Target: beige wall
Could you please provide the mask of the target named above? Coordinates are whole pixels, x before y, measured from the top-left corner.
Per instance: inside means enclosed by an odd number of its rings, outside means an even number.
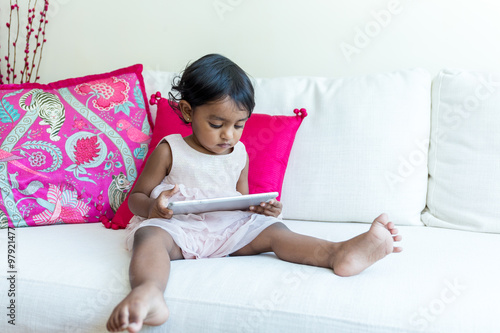
[[[423,66],[434,74],[443,67],[458,67],[472,69],[500,70],[500,3],[496,0],[355,0],[351,1],[301,0],[51,0],[51,10],[43,61],[40,74],[42,82],[111,70],[136,63],[143,63],[145,68],[172,71],[181,70],[187,62],[211,52],[222,53],[237,62],[254,77],[268,77],[298,75],[329,76],[345,76]],[[2,11],[9,0],[0,0]]]

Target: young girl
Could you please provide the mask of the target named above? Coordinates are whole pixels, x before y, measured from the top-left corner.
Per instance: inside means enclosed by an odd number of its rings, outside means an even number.
[[[250,211],[229,211],[198,214],[174,215],[167,207],[169,201],[198,199],[245,194],[249,194],[248,179],[249,160],[243,144],[239,141],[244,127],[254,108],[254,92],[251,82],[243,70],[224,56],[212,54],[201,58],[188,66],[173,89],[180,94],[179,98],[169,95],[178,104],[177,108],[185,122],[191,123],[193,135],[183,138],[179,135],[167,136],[160,142],[147,161],[143,171],[130,195],[129,204],[131,211],[136,215],[129,226],[130,234],[126,242],[132,251],[130,267],[130,281],[132,289],[123,301],[116,306],[107,323],[107,329],[114,332],[125,330],[136,333],[144,325],[162,325],[168,318],[169,312],[163,296],[170,271],[170,261],[185,258],[205,258],[250,255],[273,251],[280,259],[292,262],[331,268],[336,275],[347,276],[357,274],[390,253],[402,251],[400,247],[394,247],[393,242],[402,240],[392,222],[383,214],[376,218],[367,232],[345,242],[335,243],[295,233],[289,230],[278,218],[282,209],[282,204],[276,200],[250,207]]]

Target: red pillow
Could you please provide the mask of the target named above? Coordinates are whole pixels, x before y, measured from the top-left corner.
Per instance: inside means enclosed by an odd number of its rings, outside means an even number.
[[[241,140],[245,144],[249,159],[249,193],[279,192],[278,201],[280,198],[283,181],[290,153],[296,133],[307,113],[305,109],[294,109],[295,116],[272,116],[264,114],[252,114],[245,126]],[[171,107],[168,100],[161,97],[159,92],[151,96],[150,104],[157,104],[157,114],[152,139],[150,143],[147,159],[161,139],[170,134],[180,134],[184,137],[192,134],[191,124],[185,124]],[[125,228],[133,216],[128,207],[128,195],[111,222],[104,221],[103,224],[108,228],[118,229]],[[140,169],[141,173],[144,166]]]

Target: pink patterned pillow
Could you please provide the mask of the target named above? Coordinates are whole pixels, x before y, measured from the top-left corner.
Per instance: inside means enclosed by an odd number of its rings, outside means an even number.
[[[294,110],[295,116],[273,116],[262,114],[252,114],[246,124],[241,140],[245,144],[249,158],[249,193],[276,192],[281,193],[282,185],[291,149],[298,129],[302,121],[307,115],[306,109]],[[180,134],[184,137],[192,134],[191,126],[183,122],[171,107],[167,99],[161,97],[160,93],[151,96],[150,104],[157,104],[157,111],[156,124],[150,146],[148,157],[161,139],[170,134]],[[111,223],[103,222],[106,227],[116,229],[125,228],[133,216],[128,207],[128,196],[116,214]]]
[[[141,64],[108,73],[60,81],[44,85],[32,83],[17,85],[0,85],[0,181],[2,189],[0,199],[0,227],[18,227],[48,225],[59,223],[72,223],[101,222],[112,219],[138,175],[138,171],[144,162],[151,136],[151,117],[145,96]]]

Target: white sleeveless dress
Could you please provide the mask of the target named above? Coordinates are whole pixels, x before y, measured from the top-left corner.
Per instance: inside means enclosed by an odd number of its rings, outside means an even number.
[[[135,231],[141,227],[152,226],[161,228],[169,233],[177,245],[181,248],[184,258],[188,259],[199,258],[224,257],[240,249],[248,244],[267,227],[282,220],[246,211],[218,211],[199,214],[178,214],[169,219],[154,218],[149,220],[135,215],[127,228],[129,232],[126,241],[128,249],[132,249]],[[246,163],[247,155],[244,143],[238,142],[231,153],[226,155],[212,155],[201,153],[189,146],[179,134],[168,135],[163,139],[169,143],[172,153],[172,167],[170,172],[159,185],[154,188],[151,194],[152,199],[158,197],[161,192],[173,188],[175,184],[179,184],[179,191],[168,201],[179,201],[242,195],[236,189],[237,182]]]

